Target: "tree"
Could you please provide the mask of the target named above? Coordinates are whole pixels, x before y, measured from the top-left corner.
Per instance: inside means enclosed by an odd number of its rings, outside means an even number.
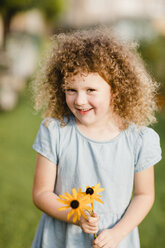
[[[41,10],[45,15],[46,18],[51,21],[53,20],[54,21],[58,15],[63,9],[64,5],[64,0],[0,0],[0,12],[2,16],[4,25],[4,48],[7,35],[9,33],[10,29],[10,25],[12,17],[17,13],[21,11],[25,11],[33,8],[37,8]]]

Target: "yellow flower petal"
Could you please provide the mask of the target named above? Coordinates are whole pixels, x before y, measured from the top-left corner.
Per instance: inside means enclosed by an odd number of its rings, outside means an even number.
[[[80,211],[84,218],[87,219],[87,217],[82,209],[80,209]]]
[[[101,192],[105,190],[104,188],[101,188],[97,190],[97,193]]]
[[[65,210],[69,208],[69,206],[64,206],[66,207],[61,207],[57,209],[60,211],[61,211]]]
[[[66,198],[66,199],[71,200],[72,200],[72,197],[69,193],[65,192]]]
[[[86,210],[91,210],[93,209],[89,206],[83,206],[83,209]]]
[[[96,197],[91,197],[90,200],[91,204],[94,202],[95,198]]]
[[[96,197],[101,198],[101,195],[97,194],[96,195],[95,193],[94,198],[98,198]]]
[[[77,192],[75,188],[72,189],[73,198],[76,199],[77,199]]]
[[[96,189],[100,187],[100,183],[99,183],[95,186],[93,187]]]
[[[69,204],[70,201],[66,200],[58,199],[56,200],[64,204]]]
[[[83,197],[82,199],[81,197],[81,203],[82,205],[86,204],[90,204],[91,202],[91,198],[89,197],[85,198],[87,197]]]
[[[77,222],[76,221],[78,217],[77,211],[75,211],[74,215],[73,222]]]
[[[68,200],[68,197],[61,195],[58,196],[62,199],[67,200]]]
[[[103,204],[104,204],[102,200],[98,198],[95,198],[95,200]]]
[[[81,214],[80,209],[77,210],[78,216],[78,220],[80,220]]]
[[[68,213],[67,218],[67,219],[71,219],[69,218],[74,214],[74,210],[72,208],[71,211]]]

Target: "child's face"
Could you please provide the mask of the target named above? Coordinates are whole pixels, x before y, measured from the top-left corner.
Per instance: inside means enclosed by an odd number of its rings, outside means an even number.
[[[66,88],[66,102],[69,108],[74,115],[77,123],[87,126],[97,126],[98,124],[103,125],[107,124],[111,115],[112,109],[110,105],[111,101],[111,89],[108,83],[97,73],[90,73],[86,75],[78,74],[71,78],[69,84]]]

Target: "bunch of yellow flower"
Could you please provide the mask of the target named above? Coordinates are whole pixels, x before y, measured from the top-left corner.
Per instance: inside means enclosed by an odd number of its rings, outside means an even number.
[[[74,215],[73,220],[73,222],[76,222],[77,218],[79,221],[82,213],[83,217],[87,219],[86,214],[85,216],[84,210],[88,211],[91,210],[92,210],[92,216],[94,213],[94,201],[99,201],[97,202],[103,203],[101,199],[99,198],[101,197],[98,193],[103,191],[105,189],[103,188],[98,188],[100,187],[100,183],[99,183],[95,186],[89,187],[88,185],[86,188],[86,192],[81,192],[81,188],[78,189],[78,194],[75,188],[72,189],[72,195],[66,192],[64,196],[63,195],[59,195],[60,199],[56,199],[60,202],[66,205],[66,206],[59,208],[60,212],[62,210],[67,210],[65,209],[71,208],[71,211],[68,213],[67,218],[68,219],[73,215]],[[91,206],[88,205],[91,204]]]

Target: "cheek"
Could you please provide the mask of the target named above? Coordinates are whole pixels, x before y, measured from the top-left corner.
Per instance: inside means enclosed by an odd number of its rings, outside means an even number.
[[[88,104],[95,108],[96,109],[98,109],[102,101],[100,97],[92,96],[91,95],[88,99]]]
[[[67,104],[69,108],[73,105],[73,100],[71,96],[65,95],[66,104]]]
[[[95,104],[96,108],[100,110],[100,111],[104,111],[102,110],[106,111],[110,109],[111,107],[111,99],[109,95],[107,94],[108,95],[103,95],[105,96],[99,99],[98,100]]]
[[[111,101],[110,95],[109,94],[106,94],[102,95],[97,98],[92,102],[98,107],[101,106],[99,107],[104,106],[109,106]]]
[[[105,93],[104,102],[106,102],[107,106],[110,106],[111,104],[111,95],[108,91],[106,95]]]

